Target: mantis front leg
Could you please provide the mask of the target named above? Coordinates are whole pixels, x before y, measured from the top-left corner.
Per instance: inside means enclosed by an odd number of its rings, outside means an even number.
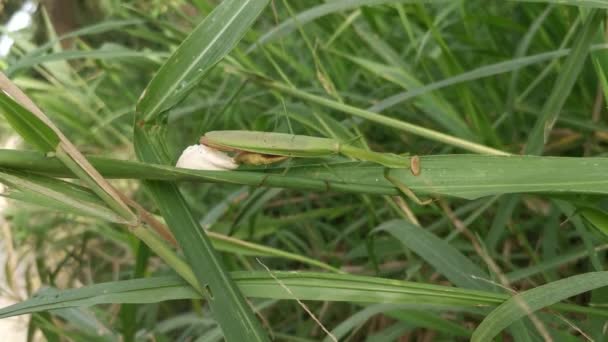
[[[427,205],[433,202],[433,199],[421,200],[415,193],[399,180],[390,175],[390,170],[392,170],[388,167],[384,169],[384,177],[390,182],[404,195],[416,203],[420,205]]]

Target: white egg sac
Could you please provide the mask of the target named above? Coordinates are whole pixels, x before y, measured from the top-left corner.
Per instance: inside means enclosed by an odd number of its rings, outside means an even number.
[[[190,146],[185,149],[179,158],[175,167],[200,170],[229,170],[236,169],[238,166],[230,156],[222,152],[200,144]]]

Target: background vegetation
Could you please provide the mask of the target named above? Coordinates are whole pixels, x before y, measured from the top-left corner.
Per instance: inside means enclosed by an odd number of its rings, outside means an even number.
[[[124,227],[128,216],[104,200],[84,176],[70,185],[59,178],[72,177],[63,159],[49,158],[39,152],[0,151],[0,180],[11,188],[3,238],[7,255],[5,294],[21,297],[14,275],[18,266],[31,300],[0,311],[2,317],[34,311],[29,332],[40,331],[48,340],[185,340],[210,341],[251,329],[250,338],[301,341],[331,339],[358,341],[499,339],[506,340],[601,340],[606,332],[608,274],[604,272],[607,224],[606,144],[608,139],[606,98],[608,94],[605,9],[604,1],[387,1],[373,0],[289,1],[243,1],[262,10],[258,18],[252,10],[234,22],[220,20],[199,24],[220,3],[216,1],[130,1],[100,1],[98,7],[76,1],[75,19],[52,16],[42,8],[32,31],[20,33],[4,71],[78,148],[115,187],[154,214],[162,215],[182,248],[186,263],[167,261],[166,250]],[[420,195],[435,199],[430,206],[418,206],[401,197],[379,167],[336,156],[311,160],[290,160],[278,166],[221,173],[185,172],[152,164],[173,164],[183,149],[207,131],[228,129],[270,131],[332,137],[378,151],[422,155],[423,175],[419,179],[403,171],[396,176]],[[0,122],[1,141],[14,135],[11,112],[28,118],[29,127],[39,127],[36,119],[4,98],[1,107],[8,120]],[[177,72],[170,62],[204,56],[182,83],[174,83]],[[190,235],[192,223],[206,229],[224,264],[214,268],[205,237]],[[206,40],[205,32],[223,28],[244,36],[232,51],[227,36],[217,41]],[[224,269],[231,273],[256,314],[223,284]],[[25,137],[22,149],[34,150],[41,136]],[[207,45],[217,49],[221,62],[212,69],[215,57],[202,52]],[[503,157],[507,154],[560,156],[566,159]],[[165,103],[159,102],[170,85],[177,93]]]

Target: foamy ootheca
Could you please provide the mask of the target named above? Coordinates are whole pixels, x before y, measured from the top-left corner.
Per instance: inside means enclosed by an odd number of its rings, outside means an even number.
[[[202,145],[198,144],[196,145],[188,146],[182,153],[177,162],[175,167],[200,170],[230,170],[235,169],[239,166],[231,157],[224,153],[215,149]]]

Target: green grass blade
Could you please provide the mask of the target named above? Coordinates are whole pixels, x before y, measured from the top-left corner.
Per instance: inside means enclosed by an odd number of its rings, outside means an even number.
[[[432,2],[444,2],[449,0],[340,0],[321,4],[301,12],[280,24],[267,32],[248,48],[248,52],[253,51],[257,46],[265,44],[276,39],[284,36],[294,31],[299,27],[305,24],[327,15],[364,6],[371,6],[395,3],[409,3]]]
[[[164,142],[164,127],[155,125],[160,115],[184,99],[198,84],[212,67],[228,54],[247,31],[267,4],[269,0],[247,0],[243,1],[227,0],[219,4],[194,30],[163,65],[141,96],[136,109],[138,123],[135,127],[134,139],[135,149],[140,160],[160,164],[170,163]],[[145,186],[157,204],[163,216],[183,250],[197,280],[205,294],[215,317],[220,325],[228,341],[266,341],[268,338],[248,305],[226,271],[221,259],[200,227],[176,185],[168,182],[146,181]]]
[[[420,156],[422,171],[420,176],[413,176],[408,169],[392,169],[391,174],[416,192],[473,199],[486,196],[510,193],[535,193],[548,194],[571,193],[608,194],[608,183],[604,173],[608,166],[608,158],[590,158],[518,156],[446,155]],[[322,192],[331,191],[388,195],[399,194],[394,186],[384,178],[384,167],[368,163],[352,162],[341,162],[294,166],[289,167],[286,174],[284,168],[268,169],[264,171],[210,171],[181,169],[152,163],[144,163],[95,157],[89,157],[93,165],[107,178],[123,178],[174,181],[188,181],[222,183],[289,188]],[[75,177],[72,173],[55,158],[44,157],[41,153],[0,149],[0,167],[39,173],[56,177]]]
[[[586,207],[578,210],[585,219],[589,222],[600,232],[605,236],[608,237],[608,213],[602,210],[595,208]]]
[[[77,185],[60,180],[32,174],[13,174],[0,171],[0,182],[11,187],[8,191],[0,195],[60,211],[80,215],[98,218],[105,221],[125,224],[126,222],[111,210],[88,189]],[[209,237],[216,249],[240,255],[282,258],[295,261],[332,272],[341,273],[340,270],[324,263],[305,256],[250,242],[215,232],[208,232]]]
[[[340,270],[327,264],[302,255],[292,253],[275,248],[265,246],[238,239],[225,235],[212,232],[207,232],[207,234],[213,243],[214,247],[218,250],[226,252],[230,252],[235,254],[253,256],[265,256],[282,258],[299,262],[323,269],[331,272],[342,273]]]
[[[159,70],[142,95],[137,105],[137,109],[141,120],[148,121],[177,104],[200,82],[207,72],[227,54],[228,54],[249,29],[253,22],[267,5],[270,0],[228,0],[220,3],[192,32]]]
[[[16,86],[3,74],[0,74],[0,86],[3,90],[0,94],[0,109],[11,124],[26,139],[35,146],[45,152],[52,152],[73,172],[80,178],[112,209],[130,223],[135,223],[138,219],[122,201],[114,188],[104,180],[101,176],[78,150],[37,106]]]
[[[521,318],[534,312],[568,298],[601,287],[608,286],[608,272],[593,272],[574,276],[543,285],[516,295],[511,298],[497,308],[484,319],[474,332],[471,340],[475,342],[480,341],[490,341],[504,329]],[[607,310],[601,309],[607,313]]]
[[[481,306],[494,307],[511,301],[510,296],[486,291],[463,289],[453,287],[363,276],[306,272],[273,272],[273,277],[263,270],[254,272],[233,272],[232,276],[245,295],[250,297],[274,299],[328,301],[362,303],[416,304],[419,308],[448,307],[472,308]],[[67,307],[78,307],[114,303],[154,303],[167,300],[201,298],[201,294],[195,290],[179,277],[167,276],[102,283],[75,289],[64,290],[52,295],[36,295],[25,301],[0,309],[0,318]],[[561,312],[578,312],[608,318],[608,313],[605,309],[568,304],[555,304],[550,307]],[[277,279],[293,293],[288,293],[277,281]]]
[[[605,171],[608,166],[608,158],[578,158],[556,157],[514,156],[450,155],[437,155],[420,157],[422,171],[419,176],[414,176],[408,169],[390,169],[390,175],[416,192],[432,194],[439,196],[447,195],[469,199],[474,199],[486,196],[513,193],[573,193],[606,194],[608,190],[608,181],[605,176]],[[319,179],[330,182],[362,185],[382,187],[391,185],[383,177],[384,168],[369,164],[343,163],[345,164],[330,164],[330,169],[319,166],[291,166],[288,175],[292,177]]]
[[[395,195],[399,192],[389,183],[382,185],[376,184],[368,185],[353,183],[345,183],[341,181],[328,183],[323,179],[283,176],[279,174],[270,174],[262,172],[232,171],[212,171],[180,169],[155,163],[146,163],[94,157],[90,157],[96,167],[103,171],[103,175],[108,178],[125,178],[172,181],[190,181],[237,184],[256,186],[264,186],[322,191],[332,190],[344,192],[354,192],[376,194],[388,194]],[[74,174],[55,158],[46,157],[39,153],[28,151],[0,150],[0,166],[17,170],[27,170],[53,176],[74,177]],[[381,168],[375,171],[382,172]]]
[[[405,220],[394,220],[383,223],[372,231],[372,233],[387,232],[399,240],[404,246],[413,251],[435,268],[439,273],[443,275],[451,282],[459,287],[474,289],[487,289],[493,287],[482,279],[489,279],[488,275],[481,269],[454,247],[447,242],[439,238],[430,232]]]
[[[589,52],[589,48],[599,28],[604,13],[599,10],[592,10],[587,17],[579,35],[576,40],[570,54],[565,61],[564,66],[555,82],[549,97],[545,103],[533,129],[529,134],[528,142],[525,148],[525,154],[542,154],[543,149],[552,128],[557,119],[583,68],[585,60]]]
[[[331,330],[331,334],[333,339],[327,336],[323,339],[323,342],[331,342],[336,340],[341,341],[348,339],[348,335],[351,331],[355,330],[376,315],[381,314],[387,314],[392,310],[397,310],[400,306],[389,304],[377,304],[368,306],[354,313]]]
[[[528,3],[547,3],[565,5],[577,6],[595,8],[608,8],[608,3],[603,0],[510,0],[513,1]]]
[[[24,108],[8,95],[4,92],[0,91],[0,109],[8,122],[21,136],[25,141],[41,150],[45,152],[54,152],[59,145],[60,139],[56,132],[38,117]]]
[[[253,79],[266,86],[305,100],[330,108],[386,126],[450,145],[469,151],[482,154],[503,155],[508,155],[508,153],[485,146],[443,133],[382,115],[375,112],[363,109],[319,96],[311,94],[306,92],[275,81],[271,81],[266,79],[255,78]]]
[[[570,55],[573,51],[570,49],[561,49],[513,59],[488,65],[481,66],[472,70],[438,81],[430,83],[420,87],[410,89],[404,92],[395,94],[383,99],[369,108],[370,111],[382,111],[407,101],[426,94],[430,92],[463,83],[522,69],[525,67]],[[608,48],[606,44],[593,45],[592,50],[604,50]]]
[[[13,174],[0,171],[0,183],[10,186],[10,189],[4,196],[49,208],[85,216],[94,217],[106,221],[125,224],[125,220],[110,209],[93,193],[84,188],[79,187],[67,182],[61,180],[28,174]]]
[[[140,25],[143,24],[143,20],[133,19],[126,20],[114,20],[106,21],[88,26],[68,33],[59,37],[54,37],[47,42],[37,47],[33,50],[29,51],[16,62],[10,65],[5,72],[9,77],[22,67],[21,63],[26,62],[31,58],[42,55],[47,50],[51,48],[56,44],[64,40],[83,36],[103,33],[124,28],[130,26]]]
[[[506,274],[506,276],[510,283],[514,283],[549,270],[557,269],[566,265],[589,257],[589,252],[587,248],[582,249],[578,248],[573,252],[562,254],[556,257],[529,267],[516,270]],[[595,247],[594,251],[599,253],[608,249],[608,245],[606,244]]]
[[[202,289],[216,319],[220,325],[228,341],[264,341],[268,339],[247,303],[230,277],[219,255],[213,247],[209,239],[196,220],[179,190],[176,184],[170,182],[150,181],[145,181],[144,185],[159,208],[162,215],[182,249],[198,283]],[[167,158],[162,155],[163,147],[156,136],[142,130],[136,124],[135,131],[135,148],[139,159],[159,163],[167,163]]]
[[[469,330],[438,316],[436,313],[414,310],[408,305],[378,304],[368,306],[361,310],[353,314],[347,319],[343,321],[331,331],[332,335],[339,340],[344,340],[349,332],[353,331],[360,327],[375,315],[382,314],[405,323],[413,328],[426,328],[436,330],[451,336],[456,336],[469,337],[473,331]],[[330,342],[330,338],[325,338],[323,342]]]
[[[0,183],[10,186],[10,190],[0,195],[60,211],[80,215],[94,217],[107,221],[124,224],[126,223],[123,219],[108,208],[89,189],[57,179],[31,174],[13,174],[0,171]],[[295,261],[332,272],[341,273],[340,270],[320,261],[301,255],[265,246],[215,232],[207,232],[208,235],[216,249],[240,255],[253,256],[282,258]]]
[[[463,138],[470,140],[475,140],[475,137],[467,125],[454,109],[451,104],[440,97],[433,94],[421,94],[419,98],[413,103],[423,111],[434,121],[448,131],[457,136]],[[417,88],[421,87],[422,83],[405,70],[394,66],[386,65],[369,60],[345,55],[344,57],[377,75],[406,89]],[[374,106],[368,110],[380,112],[380,107]]]
[[[123,304],[120,308],[121,333],[124,342],[134,342],[137,331],[140,327],[140,323],[137,319],[137,314],[140,307],[134,304]],[[148,266],[151,254],[151,250],[143,241],[139,241],[133,248],[136,260],[134,269],[129,279],[137,279],[146,277],[146,270]]]
[[[367,110],[380,112],[419,96],[422,96],[436,90],[466,82],[507,72],[519,69],[529,65],[542,62],[546,60],[559,57],[566,54],[566,51],[561,51],[561,55],[556,52],[552,52],[540,54],[534,56],[530,56],[479,67],[473,70],[467,71],[461,74],[418,87],[413,88],[406,91],[395,94],[385,98],[373,105]]]
[[[64,51],[37,56],[21,60],[18,64],[12,66],[14,72],[46,63],[58,61],[65,61],[77,59],[104,60],[134,58],[149,60],[153,62],[158,59],[166,57],[167,53],[161,52],[141,51],[137,51],[122,47],[106,47],[95,50],[83,51],[78,50],[72,51]]]

